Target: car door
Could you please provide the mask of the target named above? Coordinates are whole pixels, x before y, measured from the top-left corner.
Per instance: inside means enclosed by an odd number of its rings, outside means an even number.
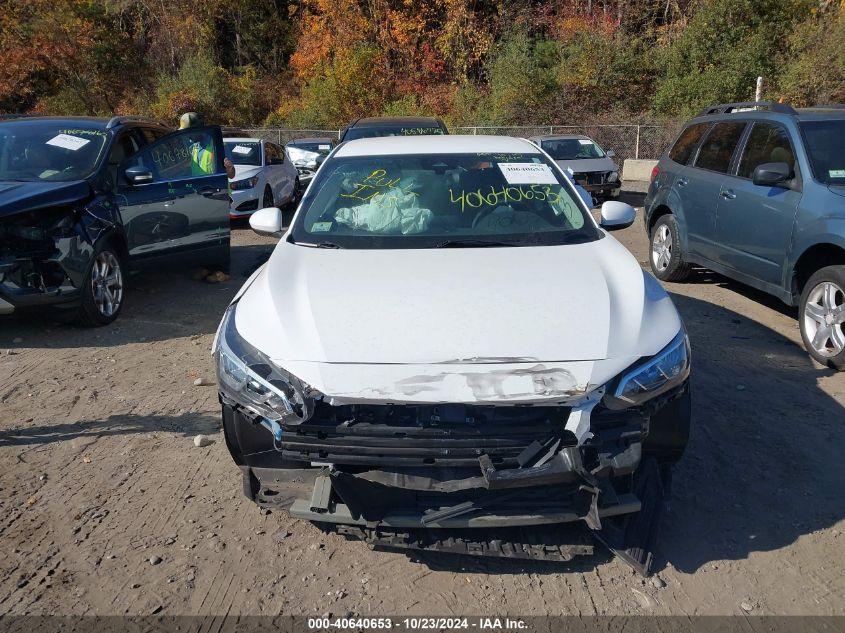
[[[757,186],[750,180],[754,169],[760,164],[778,162],[788,163],[794,174],[798,169],[789,133],[783,125],[767,120],[753,123],[733,175],[729,175],[723,183],[717,215],[717,236],[720,250],[718,262],[766,283],[781,285],[784,260],[791,241],[795,216],[801,197],[800,174],[782,186]]]
[[[716,216],[723,184],[732,161],[733,156],[746,124],[746,121],[719,121],[710,129],[699,147],[692,165],[683,169],[673,185],[678,190],[683,205],[689,251],[712,260],[716,255]]]
[[[229,239],[228,202],[228,182],[223,164],[224,155],[220,128],[215,126],[181,130],[167,135],[145,147],[132,157],[123,162],[120,168],[121,178],[118,188],[118,200],[124,221],[130,255],[137,258],[222,245]],[[136,176],[130,176],[128,170],[132,170]]]
[[[284,195],[283,188],[283,180],[275,146],[269,142],[264,142],[264,169],[268,183],[273,191],[273,196],[274,202],[278,203],[282,200]]]

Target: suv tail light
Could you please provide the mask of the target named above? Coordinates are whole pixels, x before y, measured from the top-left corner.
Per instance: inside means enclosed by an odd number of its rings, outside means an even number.
[[[649,181],[653,183],[659,174],[660,172],[659,166],[655,165],[651,172],[651,177]]]

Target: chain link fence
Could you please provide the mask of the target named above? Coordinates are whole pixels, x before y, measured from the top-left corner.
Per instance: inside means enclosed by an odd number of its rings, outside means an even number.
[[[588,124],[580,125],[504,126],[500,127],[488,126],[464,126],[449,128],[452,134],[471,134],[504,135],[529,138],[542,135],[575,134],[587,136],[595,140],[604,150],[612,150],[616,153],[615,159],[621,166],[625,159],[657,159],[664,152],[680,129],[680,124],[650,125],[622,124]],[[243,128],[245,132],[251,135],[273,141],[283,145],[292,140],[309,137],[329,137],[337,139],[341,131],[336,129]]]

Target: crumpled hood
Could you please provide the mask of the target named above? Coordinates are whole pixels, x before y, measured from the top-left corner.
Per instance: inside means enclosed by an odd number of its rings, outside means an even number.
[[[234,164],[235,173],[235,177],[231,180],[239,180],[252,177],[258,174],[263,169],[261,166],[241,165]]]
[[[411,400],[420,401],[477,401],[480,392],[486,401],[500,401],[518,395],[524,401],[578,394],[606,381],[639,358],[659,351],[676,335],[682,324],[670,299],[654,278],[642,271],[633,256],[611,236],[588,244],[545,247],[387,250],[315,249],[282,242],[239,301],[235,322],[240,335],[279,364],[324,393],[350,398]]]
[[[0,181],[0,217],[12,215],[16,213],[50,207],[69,204],[82,201],[92,193],[88,181],[57,182],[43,181],[30,182]]]
[[[605,156],[601,158],[569,160],[557,160],[555,161],[564,171],[570,167],[574,173],[579,173],[599,171],[619,171],[619,168],[610,157]]]

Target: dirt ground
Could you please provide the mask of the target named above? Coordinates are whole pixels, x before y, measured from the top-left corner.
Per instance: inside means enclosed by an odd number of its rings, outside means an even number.
[[[845,614],[845,458],[845,377],[813,364],[802,348],[794,313],[773,299],[713,274],[701,271],[688,283],[667,285],[689,329],[693,350],[693,429],[688,451],[676,471],[669,512],[664,516],[657,556],[658,580],[643,580],[605,552],[564,565],[428,556],[416,563],[403,554],[376,552],[281,513],[261,511],[243,496],[240,474],[227,453],[221,434],[210,347],[221,313],[250,270],[269,254],[274,243],[242,228],[233,234],[233,280],[216,285],[191,280],[191,271],[133,276],[122,317],[110,327],[88,331],[33,317],[0,318],[0,614],[440,614]],[[617,235],[645,266],[647,242],[641,221]],[[199,449],[193,444],[196,434],[208,434],[215,443]]]

